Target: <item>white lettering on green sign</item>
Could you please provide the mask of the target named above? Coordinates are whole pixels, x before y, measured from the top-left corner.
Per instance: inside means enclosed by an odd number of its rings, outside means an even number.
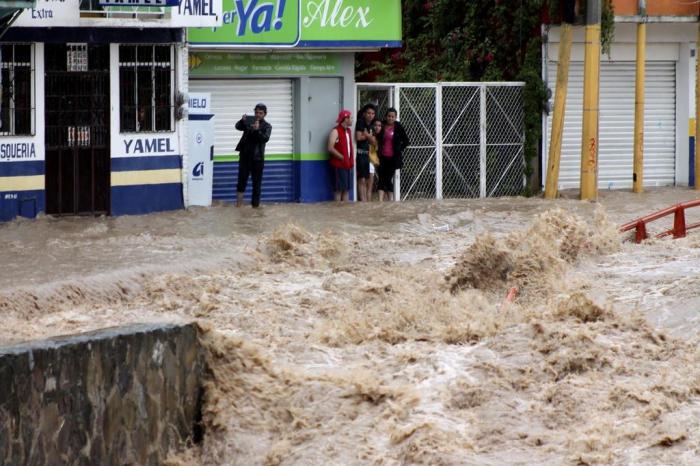
[[[370,6],[360,7],[346,6],[343,0],[308,0],[306,7],[306,14],[303,20],[304,27],[312,26],[315,23],[322,27],[344,27],[367,28],[374,21],[370,17]]]
[[[322,54],[291,53],[287,54],[245,54],[206,52],[202,53],[191,52],[189,58],[190,76],[233,75],[283,75],[292,72],[300,74],[320,74],[331,75],[342,73],[339,59],[336,55]]]
[[[364,45],[397,46],[401,40],[401,0],[223,0],[223,14],[221,27],[189,29],[188,37],[191,44],[229,44],[233,46],[312,47],[319,45],[326,47],[343,46],[352,43],[360,43]]]

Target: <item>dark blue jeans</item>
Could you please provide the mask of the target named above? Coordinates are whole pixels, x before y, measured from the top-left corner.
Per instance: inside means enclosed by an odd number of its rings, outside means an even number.
[[[258,207],[260,203],[262,178],[264,164],[264,160],[253,160],[252,157],[241,155],[239,161],[239,166],[237,188],[237,193],[243,193],[245,191],[249,176],[252,175],[252,207]]]

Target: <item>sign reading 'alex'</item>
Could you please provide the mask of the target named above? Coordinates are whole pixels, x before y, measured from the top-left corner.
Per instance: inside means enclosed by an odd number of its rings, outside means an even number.
[[[355,44],[396,46],[401,43],[401,0],[223,0],[223,26],[214,29],[192,28],[187,32],[191,44],[204,44],[252,46],[346,46]]]

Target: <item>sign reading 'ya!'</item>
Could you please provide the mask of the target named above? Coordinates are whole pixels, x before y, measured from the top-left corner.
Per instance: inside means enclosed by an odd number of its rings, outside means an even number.
[[[295,46],[300,38],[300,0],[223,0],[223,27],[211,29],[189,29],[189,40],[205,43],[225,43],[230,44],[272,46]]]
[[[401,0],[223,0],[223,25],[216,28],[189,28],[188,39],[192,45],[214,46],[273,47],[302,47],[401,46]]]

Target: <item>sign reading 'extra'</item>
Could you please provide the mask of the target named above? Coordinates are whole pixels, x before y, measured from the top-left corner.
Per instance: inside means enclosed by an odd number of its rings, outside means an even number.
[[[401,40],[401,0],[223,0],[223,26],[212,29],[189,29],[188,36],[191,44],[215,44],[237,46],[275,46],[279,47],[300,46],[344,46],[356,44],[375,45],[398,45]]]

